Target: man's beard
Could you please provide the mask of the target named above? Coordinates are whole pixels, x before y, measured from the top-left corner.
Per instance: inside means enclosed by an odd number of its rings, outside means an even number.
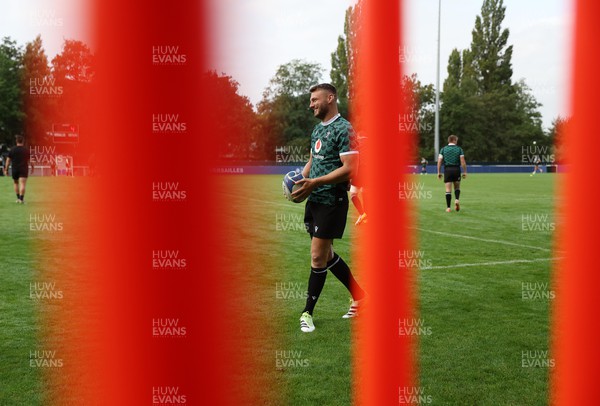
[[[323,120],[327,115],[329,111],[328,107],[326,106],[325,106],[318,109],[318,113],[314,115],[316,116],[315,117],[321,120]]]

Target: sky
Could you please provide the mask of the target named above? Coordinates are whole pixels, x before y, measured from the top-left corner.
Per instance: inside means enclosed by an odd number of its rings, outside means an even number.
[[[285,0],[220,0],[217,8],[221,29],[217,35],[221,46],[215,55],[220,62],[216,69],[231,76],[239,82],[241,93],[249,97],[255,105],[260,100],[264,89],[280,65],[297,58],[320,63],[325,69],[323,80],[330,81],[331,53],[336,49],[338,36],[343,34],[344,14],[348,7],[355,4],[355,0],[320,0],[317,8],[316,3]],[[510,29],[509,44],[513,44],[513,81],[524,79],[538,101],[543,104],[541,109],[544,127],[548,128],[555,116],[568,114],[568,92],[572,10],[570,0],[505,0],[506,14],[502,27]],[[415,73],[423,84],[436,83],[438,0],[406,0],[404,22],[406,42],[404,50],[409,72]],[[483,0],[442,0],[440,60],[440,87],[447,75],[446,69],[449,55],[454,48],[461,50],[469,47],[476,16],[480,13]]]
[[[41,35],[46,54],[50,60],[61,51],[65,39],[76,39],[81,40],[89,44],[89,34],[86,30],[88,18],[88,12],[85,0],[2,0],[0,16],[0,37],[11,37],[18,45],[23,46],[34,39],[37,35]]]
[[[215,0],[213,7],[218,28],[212,41],[219,46],[214,50],[214,59],[220,62],[214,67],[218,72],[232,76],[240,85],[240,93],[248,97],[253,104],[259,103],[264,90],[280,65],[298,59],[319,63],[324,69],[323,81],[330,81],[331,54],[337,45],[337,37],[343,33],[344,13],[357,0],[321,0],[317,3],[291,0]],[[548,128],[555,117],[568,115],[569,77],[572,8],[571,0],[505,0],[506,14],[502,27],[510,29],[509,44],[513,44],[513,81],[524,79],[536,98],[541,104],[544,127]],[[60,52],[64,38],[81,39],[89,43],[85,29],[86,13],[85,0],[4,0],[0,17],[0,37],[10,36],[22,46],[40,33],[49,59]],[[438,0],[405,0],[404,34],[407,40],[403,50],[406,57],[408,72],[415,73],[423,84],[436,83],[437,24]],[[441,87],[444,81],[449,54],[455,48],[461,50],[469,47],[475,18],[479,14],[483,0],[442,0],[440,69]]]

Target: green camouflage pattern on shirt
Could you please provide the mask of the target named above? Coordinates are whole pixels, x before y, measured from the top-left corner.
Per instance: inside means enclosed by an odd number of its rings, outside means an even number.
[[[460,155],[464,156],[464,152],[460,146],[454,145],[447,145],[441,149],[439,153],[443,158],[443,162],[445,166],[460,166]]]
[[[309,175],[310,178],[316,178],[326,175],[342,166],[340,155],[346,153],[353,151],[357,151],[357,141],[355,133],[350,123],[339,115],[334,121],[326,125],[319,123],[314,129],[311,136],[311,144],[312,162]],[[310,201],[329,205],[333,205],[347,200],[348,181],[333,185],[323,185],[313,190],[309,198]]]

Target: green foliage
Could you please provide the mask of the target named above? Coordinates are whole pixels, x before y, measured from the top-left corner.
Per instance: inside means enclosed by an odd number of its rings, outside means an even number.
[[[52,72],[54,76],[60,81],[65,81],[65,80],[81,82],[91,82],[95,74],[94,61],[94,57],[89,47],[81,41],[75,40],[65,40],[63,47],[62,52],[52,59],[52,63],[53,67]]]
[[[21,48],[17,46],[16,41],[12,40],[8,37],[4,37],[0,45],[0,143],[13,144],[14,142],[13,136],[23,132],[23,123],[24,117],[21,93],[22,61],[22,52]]]
[[[505,7],[502,0],[484,0],[480,16],[477,16],[470,49],[461,51],[454,49],[449,57],[448,68],[448,76],[444,83],[440,116],[440,132],[443,142],[448,135],[454,134],[458,135],[468,161],[505,162],[515,162],[520,161],[522,148],[534,140],[545,142],[542,126],[539,104],[524,81],[512,83],[512,45],[508,45],[509,30],[501,27],[505,14]]]
[[[410,107],[408,115],[400,118],[400,129],[410,130],[419,135],[418,151],[416,151],[419,157],[428,157],[433,155],[434,148],[433,143],[435,116],[435,89],[433,84],[423,85],[418,79],[416,73],[410,76],[404,75],[401,80],[402,94],[409,99],[403,101]]]
[[[296,97],[308,93],[310,87],[320,82],[322,75],[323,68],[317,63],[308,62],[299,59],[295,59],[287,63],[279,66],[274,77],[270,81],[268,86],[263,93],[263,101],[268,102],[272,102],[278,97],[283,95]]]
[[[206,97],[219,101],[211,111],[211,117],[218,129],[214,135],[219,142],[218,157],[222,159],[239,159],[246,160],[254,158],[259,141],[257,135],[258,121],[248,98],[238,94],[239,83],[230,76],[220,75],[213,71],[209,71],[204,74],[202,79],[203,87]]]
[[[348,100],[348,83],[349,79],[348,74],[348,61],[346,40],[344,36],[338,36],[338,45],[335,51],[331,54],[332,67],[330,75],[331,77],[331,83],[336,87],[338,95],[338,100]]]
[[[56,85],[63,87],[63,96],[56,99],[56,107],[51,114],[51,118],[54,123],[65,123],[84,124],[88,119],[90,112],[88,107],[91,102],[91,84],[95,75],[94,56],[91,52],[90,48],[83,42],[75,40],[65,40],[61,53],[56,56],[52,59],[52,77],[56,79]],[[84,127],[81,140],[86,140],[85,136],[86,132]]]
[[[348,75],[348,49],[346,40],[344,36],[338,36],[338,46],[331,56],[331,62],[332,66],[330,74],[332,84],[336,87],[338,96],[338,106],[342,115],[347,116],[348,108],[348,93],[349,81],[350,79]]]
[[[455,48],[451,53],[449,58],[448,67],[448,76],[444,84],[444,92],[449,91],[460,86],[462,78],[462,60],[460,52]]]
[[[479,84],[481,92],[486,93],[503,87],[511,85],[512,69],[511,64],[512,50],[512,46],[507,46],[509,31],[508,29],[501,30],[501,24],[505,16],[505,8],[503,5],[503,0],[484,0],[481,12],[481,16],[476,16],[475,27],[472,33],[471,53],[473,57],[473,63],[474,73]]]
[[[26,44],[25,51],[23,55],[23,64],[24,82],[29,84],[29,78],[42,78],[47,77],[50,73],[50,69],[48,65],[48,59],[43,48],[42,38],[39,34],[34,40]]]
[[[309,90],[311,86],[320,82],[322,69],[319,64],[298,60],[293,60],[288,63],[280,66],[263,94],[263,98],[258,105],[258,111],[261,137],[260,148],[263,158],[269,160],[275,160],[275,149],[279,146],[301,145],[305,141],[295,141],[299,139],[308,139],[314,126],[318,122],[309,108],[310,100]]]
[[[53,142],[48,134],[52,129],[52,124],[65,123],[78,125],[82,133],[78,147],[80,151],[84,151],[90,140],[86,138],[86,126],[91,112],[88,107],[92,98],[91,85],[95,74],[94,55],[86,44],[77,40],[65,40],[61,53],[55,56],[50,65],[39,34],[35,39],[27,43],[24,50],[8,37],[4,38],[0,46],[0,143],[14,145],[14,134],[24,134],[29,145],[40,145]]]
[[[41,38],[39,34],[33,41],[26,44],[23,56],[23,72],[22,89],[24,104],[24,110],[27,118],[24,124],[26,136],[30,145],[38,144],[43,138],[46,132],[50,130],[52,125],[51,113],[56,110],[56,98],[43,97],[33,94],[31,90],[36,88],[36,84],[45,80],[51,79],[51,72]]]
[[[567,130],[570,125],[572,121],[572,117],[563,117],[559,116],[554,119],[550,128],[547,134],[547,145],[551,145],[553,149],[552,151],[555,156],[555,162],[564,162],[566,153],[565,148],[564,142]]]
[[[338,89],[338,108],[342,116],[351,117],[351,101],[356,98],[354,80],[356,70],[358,47],[356,43],[361,24],[362,5],[361,0],[353,6],[348,8],[345,13],[344,26],[344,33],[338,37],[338,44],[335,50],[331,55],[331,72],[330,70],[331,83]]]
[[[338,44],[336,49],[331,55],[331,72],[330,70],[331,83],[336,87],[338,94],[338,107],[340,112],[343,116],[348,117],[350,113],[349,101],[353,93],[353,76],[355,61],[355,54],[357,50],[354,44],[356,40],[356,31],[358,23],[358,16],[360,12],[360,5],[358,4],[353,7],[349,7],[345,12],[344,33],[338,37]]]

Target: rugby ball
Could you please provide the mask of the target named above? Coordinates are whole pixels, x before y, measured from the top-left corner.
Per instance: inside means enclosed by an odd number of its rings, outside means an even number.
[[[291,194],[301,186],[297,185],[296,186],[296,182],[305,178],[300,172],[290,171],[285,175],[282,183],[283,193],[287,200],[291,201],[295,203],[300,203],[304,200],[296,200],[292,198]]]

